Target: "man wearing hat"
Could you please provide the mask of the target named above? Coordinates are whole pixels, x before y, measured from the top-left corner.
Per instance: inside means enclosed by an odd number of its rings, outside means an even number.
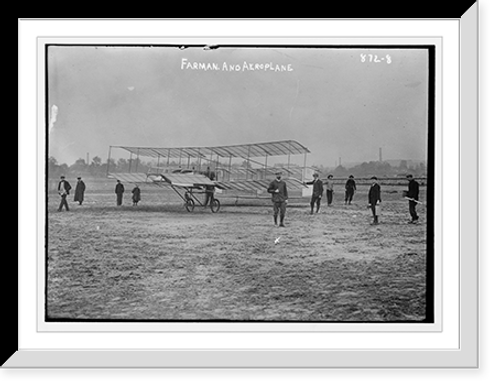
[[[75,202],[79,202],[79,205],[81,205],[84,199],[84,192],[86,188],[85,184],[81,178],[82,177],[78,177],[77,180],[75,191],[74,200]]]
[[[378,216],[378,211],[376,206],[381,203],[381,190],[380,186],[377,181],[377,177],[373,176],[372,178],[371,176],[372,183],[368,195],[368,199],[369,207],[371,208],[373,217],[374,218],[372,224],[376,225],[379,223]]]
[[[60,176],[60,181],[58,185],[58,190],[59,194],[61,197],[61,201],[59,206],[58,211],[62,211],[63,206],[65,207],[66,211],[69,211],[69,207],[66,199],[69,194],[72,187],[71,186],[68,181],[65,180],[65,176]]]
[[[309,213],[313,214],[314,210],[314,206],[316,203],[316,213],[318,213],[320,209],[321,199],[324,191],[322,182],[319,178],[319,174],[315,172],[313,175],[313,181],[307,182],[304,183],[307,185],[313,185],[312,195],[310,204],[311,208],[311,212]]]
[[[409,212],[412,220],[408,223],[417,223],[419,218],[416,211],[416,206],[418,202],[419,196],[419,185],[417,181],[413,177],[411,174],[407,174],[408,186],[408,190],[406,194],[407,198],[409,198]]]
[[[345,184],[345,204],[351,204],[353,197],[354,193],[356,190],[356,185],[353,174],[352,176],[351,174]]]
[[[206,188],[206,194],[205,198],[204,207],[208,205],[210,205],[214,198],[215,188],[215,186],[211,185],[207,185]],[[209,166],[207,166],[206,170],[207,171],[203,174],[213,182],[216,178],[215,172],[211,171]]]
[[[286,183],[281,179],[281,172],[276,172],[276,179],[271,182],[267,190],[267,192],[272,194],[273,209],[274,213],[273,212],[274,222],[276,226],[278,223],[278,214],[280,217],[280,222],[279,226],[284,228],[284,220],[286,211],[286,207],[288,200],[288,195]]]
[[[334,187],[333,175],[329,174],[327,178],[326,183],[327,204],[329,206],[331,206],[333,201]]]

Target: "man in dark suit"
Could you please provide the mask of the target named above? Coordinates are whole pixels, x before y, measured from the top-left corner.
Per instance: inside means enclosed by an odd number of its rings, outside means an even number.
[[[313,181],[307,182],[304,183],[307,185],[313,185],[311,201],[310,200],[311,212],[309,213],[313,214],[314,210],[314,205],[316,205],[316,213],[318,213],[320,209],[321,199],[324,191],[322,182],[319,178],[319,174],[315,172],[313,175]]]
[[[84,199],[84,193],[86,188],[85,184],[81,178],[82,177],[78,177],[77,180],[77,182],[75,190],[74,200],[75,202],[79,202],[79,205],[81,205]]]
[[[117,180],[117,183],[115,187],[115,192],[117,199],[117,206],[122,206],[123,194],[125,190],[123,184],[119,181],[121,180]]]
[[[408,184],[407,198],[409,198],[409,212],[412,220],[408,223],[417,223],[419,218],[419,217],[416,211],[416,206],[418,202],[419,198],[419,185],[417,181],[413,177],[411,174],[407,174]]]
[[[272,194],[273,209],[274,213],[273,212],[274,222],[276,226],[278,223],[278,214],[280,217],[280,222],[279,226],[284,228],[284,221],[286,210],[286,206],[288,202],[288,196],[287,187],[285,182],[281,180],[281,173],[277,171],[276,175],[276,179],[271,182],[267,190],[267,192]]]
[[[356,185],[353,174],[352,176],[351,174],[345,184],[345,204],[351,204],[354,194],[356,190]]]
[[[68,181],[65,180],[65,176],[60,176],[60,181],[58,185],[58,191],[61,198],[61,201],[59,206],[58,211],[62,211],[63,206],[65,207],[66,211],[69,211],[69,207],[66,199],[69,194],[72,187],[71,186]]]
[[[209,185],[206,186],[205,198],[204,207],[208,205],[210,205],[214,198],[215,186]],[[204,173],[206,177],[210,179],[213,182],[216,178],[215,172],[211,171],[209,166],[208,168],[207,166],[206,172]]]
[[[371,177],[372,183],[368,195],[368,199],[369,207],[371,208],[373,217],[374,218],[372,224],[375,225],[379,223],[378,216],[378,210],[376,206],[381,203],[381,189],[376,176]]]

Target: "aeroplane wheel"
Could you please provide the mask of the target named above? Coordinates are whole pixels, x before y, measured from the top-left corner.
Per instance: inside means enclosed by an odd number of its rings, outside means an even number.
[[[213,213],[217,213],[220,209],[220,202],[219,200],[214,198],[211,203],[210,206],[211,209]]]
[[[185,205],[186,209],[188,212],[192,212],[194,210],[195,204],[193,199],[188,199],[187,201],[186,199]]]

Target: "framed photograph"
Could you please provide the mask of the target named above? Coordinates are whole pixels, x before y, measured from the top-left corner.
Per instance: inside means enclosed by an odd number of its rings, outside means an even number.
[[[236,368],[369,368],[478,367],[477,114],[477,53],[478,3],[472,2],[459,16],[447,18],[366,19],[142,19],[20,20],[20,177],[36,177],[36,203],[21,180],[18,345],[4,360],[4,367]]]
[[[363,323],[362,329],[396,328],[395,324],[431,324],[438,330],[441,321],[435,321],[434,284],[434,174],[434,142],[435,48],[431,45],[287,45],[275,43],[247,45],[219,44],[215,47],[158,45],[111,45],[108,38],[106,45],[46,44],[48,147],[46,215],[46,251],[45,274],[39,285],[45,286],[43,330],[64,324],[76,331],[78,323],[152,323],[155,329],[186,330],[307,331],[313,323],[317,331],[345,330],[344,324]],[[113,92],[118,79],[139,81],[122,92]],[[63,122],[62,112],[73,112],[83,120]],[[83,158],[86,150],[101,150],[105,157]],[[106,123],[109,119],[122,123],[120,132]],[[157,123],[153,126],[133,123],[138,118]],[[174,131],[165,141],[164,122]],[[117,70],[120,63],[137,64]],[[166,69],[170,76],[161,84]]]

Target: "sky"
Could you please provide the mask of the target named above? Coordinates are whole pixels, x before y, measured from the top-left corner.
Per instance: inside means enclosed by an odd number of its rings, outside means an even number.
[[[199,47],[141,46],[55,46],[48,47],[47,65],[48,85],[47,113],[49,157],[55,157],[58,162],[70,165],[80,158],[99,156],[105,162],[110,146],[164,147],[217,146],[294,139],[312,151],[307,158],[308,164],[336,166],[340,158],[343,163],[379,160],[379,147],[385,159],[426,160],[428,129],[428,51],[423,48],[388,48],[252,47],[220,47],[210,49]]]

